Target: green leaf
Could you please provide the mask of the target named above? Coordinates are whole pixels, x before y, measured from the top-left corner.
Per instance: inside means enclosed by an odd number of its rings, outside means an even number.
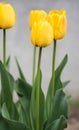
[[[57,80],[56,78],[55,86],[54,90],[56,94],[56,90],[63,88],[63,89],[71,82],[69,80],[64,82],[61,81],[60,76]]]
[[[56,70],[55,75],[55,80],[59,77],[60,77],[61,74],[68,60],[68,56],[66,54],[65,56],[60,64]]]
[[[68,60],[68,56],[66,54],[62,61],[58,67],[55,72],[55,87],[54,92],[55,94],[56,90],[63,88],[63,85],[60,78],[61,78],[61,75],[64,68]],[[67,85],[66,83],[65,85]]]
[[[56,93],[56,90],[63,88],[63,85],[60,78],[62,72],[67,62],[68,58],[68,57],[66,54],[62,61],[58,67],[55,72],[55,81],[54,94]],[[47,94],[46,99],[46,115],[48,119],[50,115],[50,107],[52,106],[50,106],[52,102],[52,99],[50,95],[52,95],[52,83],[53,77],[51,77],[51,79],[49,83]]]
[[[63,82],[62,85],[63,83],[63,88],[65,88],[70,82],[70,80]]]
[[[56,79],[54,92],[55,91],[56,93],[56,90],[63,88],[63,89],[71,82],[69,80],[64,82],[63,83],[60,78]]]
[[[19,79],[16,81],[17,85],[17,92],[18,94],[23,96],[21,99],[20,97],[19,104],[21,108],[20,114],[21,112],[20,120],[26,124],[28,126],[30,126],[30,120],[29,122],[30,118],[30,111],[29,113],[30,107],[30,103],[32,90],[32,86],[26,82],[20,79]]]
[[[9,56],[6,62],[6,68],[8,72],[10,69],[10,56]]]
[[[52,91],[51,90],[52,83],[52,79],[51,79],[49,84],[47,93],[46,100],[46,110],[45,115],[46,113],[46,118],[48,119],[50,115],[50,111],[52,99],[51,98]]]
[[[67,126],[67,121],[65,117],[63,116],[60,117],[60,118],[54,121],[48,125],[47,126],[45,129],[46,130],[64,130]]]
[[[3,119],[7,122],[8,125],[7,125],[9,128],[9,130],[18,130],[16,129],[21,130],[31,130],[28,128],[22,123],[21,122],[10,119],[8,115],[9,115],[6,105],[5,103],[2,108],[2,113],[1,111]]]
[[[37,99],[36,95],[37,91],[38,81],[39,76],[38,73],[37,73],[34,86],[33,86],[31,99],[30,110],[30,116],[32,128],[36,129],[36,124],[35,123],[37,122],[36,115],[36,109],[37,108],[36,104],[37,106],[36,101],[36,97]],[[41,88],[41,84],[42,74],[40,70],[40,81],[39,86],[40,84],[39,93],[39,113],[40,111],[39,116],[39,126],[40,128],[38,129],[43,129],[44,120],[45,118],[44,119],[45,111],[45,98],[43,92]]]
[[[15,104],[13,102],[12,106],[12,110],[10,116],[13,120],[18,120],[19,118],[19,114]]]
[[[50,106],[52,102],[51,96],[49,95],[52,95],[52,88],[51,90],[52,86],[52,77],[49,84],[47,95],[46,98],[46,109],[47,119],[49,117],[50,113],[50,107],[52,106]],[[63,86],[61,81],[58,77],[58,79],[56,79],[54,91],[57,92],[55,91],[61,88],[63,88]]]
[[[52,77],[49,84],[47,95],[46,98],[46,117],[49,118],[50,114],[51,116],[50,110],[53,99],[50,95],[52,95]],[[56,79],[54,91],[57,92],[55,91],[61,88],[63,88],[63,86],[61,81],[58,77],[58,79]]]
[[[8,124],[5,120],[1,115],[1,112],[0,114],[0,130],[9,130],[9,128]]]
[[[58,89],[62,89],[63,87],[62,81],[61,81],[60,77],[57,79],[56,79],[54,91],[54,95]]]
[[[30,84],[20,79],[19,79],[17,80],[16,81],[16,88],[15,88],[17,93],[22,96],[24,96],[28,99],[30,100],[31,97],[32,87]]]
[[[26,125],[27,127],[31,127],[30,122],[30,114],[29,109],[30,111],[30,105],[28,101],[28,100],[25,99],[27,98],[23,97],[19,100],[18,105],[19,109],[20,107],[19,112],[19,116],[20,114],[19,121],[20,121]]]
[[[1,79],[3,80],[4,83],[3,83],[4,85],[1,86],[5,86],[8,85],[10,87],[10,90],[13,96],[13,91],[15,87],[15,81],[13,77],[4,67],[4,65],[0,62]],[[7,83],[7,81],[9,82]],[[5,84],[6,83],[6,85]],[[8,85],[9,84],[9,85]]]
[[[19,121],[20,121],[25,124],[27,127],[31,127],[31,124],[30,124],[30,113],[29,110],[30,110],[30,105],[27,99],[27,101],[25,97],[23,97],[18,102],[17,108],[19,112]],[[18,108],[19,108],[19,109]]]
[[[17,58],[15,58],[18,69],[20,77],[22,80],[26,81],[25,77],[19,64]]]
[[[10,81],[10,76],[9,76],[7,71],[5,69],[2,63],[1,62],[0,60],[0,67],[1,77],[2,91],[1,90],[2,94],[1,92],[1,98],[3,102],[6,102],[7,106],[9,111],[11,112],[12,108],[12,96],[11,89],[12,85],[11,87],[11,81],[10,83],[11,79]]]
[[[53,121],[59,118],[60,118],[61,114],[62,115],[66,118],[68,118],[68,104],[67,97],[63,91],[61,90],[63,89],[60,89],[56,91],[56,93],[54,97],[53,104],[53,110],[51,116],[51,121]]]
[[[1,77],[1,82],[2,86],[1,95],[1,104],[3,104],[5,102],[7,106],[9,112],[12,119],[16,119],[17,121],[18,117],[18,112],[17,112],[15,104],[13,102],[13,91],[15,87],[14,88],[15,84],[15,81],[10,73],[6,71],[6,70],[1,62],[0,61],[0,65]]]
[[[40,129],[44,128],[43,127],[43,125],[45,121],[45,114],[44,116],[45,112],[45,99],[44,94],[41,88],[40,91],[40,97],[39,101],[40,99],[39,103],[40,107],[39,105],[39,112],[40,110],[39,117],[40,115],[39,120]]]
[[[1,114],[2,113],[4,115],[9,119],[10,119],[10,113],[9,115],[5,102],[2,106]]]
[[[0,95],[0,110],[1,108],[1,93]]]

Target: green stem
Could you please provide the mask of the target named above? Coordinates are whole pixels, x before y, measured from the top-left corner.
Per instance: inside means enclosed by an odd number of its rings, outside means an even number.
[[[54,87],[55,83],[55,66],[56,54],[56,40],[54,40],[54,44],[53,53],[52,59],[53,57],[52,62],[52,98],[54,95],[54,89],[55,85]]]
[[[40,70],[41,58],[42,52],[42,48],[39,48],[39,52],[38,63],[37,76],[38,74],[37,80],[38,84],[37,84],[36,97],[36,113],[37,117],[36,122],[36,130],[39,130],[40,129],[39,126],[40,128],[39,123],[39,105],[40,91]]]
[[[33,60],[33,68],[32,81],[32,85],[34,85],[35,72],[36,64],[36,46],[34,47]]]
[[[6,31],[7,30],[3,29],[3,63],[6,68]]]

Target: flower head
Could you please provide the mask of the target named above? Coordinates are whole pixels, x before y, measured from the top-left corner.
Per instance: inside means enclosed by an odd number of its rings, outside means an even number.
[[[47,14],[44,10],[33,10],[30,12],[29,21],[29,27],[31,30],[34,23],[35,22],[39,22],[40,20],[44,20],[42,21],[46,20]]]
[[[54,39],[56,40],[61,39],[65,36],[66,32],[67,21],[66,18],[66,11],[64,10],[59,10],[61,11],[55,10],[51,10],[48,14],[47,19],[50,24],[51,24],[54,31]]]
[[[40,47],[44,47],[49,45],[49,43],[50,45],[53,40],[53,30],[51,25],[49,25],[51,24],[46,21],[41,21],[39,22],[34,23],[31,31],[31,40],[34,45]]]
[[[10,4],[2,2],[0,2],[0,28],[3,29],[7,29],[12,27],[12,25],[13,27],[16,21],[16,16],[15,12],[13,8]]]

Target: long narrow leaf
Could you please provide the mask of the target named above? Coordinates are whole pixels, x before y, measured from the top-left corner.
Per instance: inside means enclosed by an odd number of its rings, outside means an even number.
[[[13,98],[12,100],[11,86],[9,85],[11,85],[9,76],[7,72],[1,62],[0,60],[0,65],[1,79],[2,89],[1,94],[1,98],[3,102],[6,102],[7,106],[9,111],[11,112],[12,108],[12,102]]]
[[[68,60],[68,56],[66,54],[62,61],[58,67],[55,72],[55,80],[54,84],[55,82],[54,89],[54,94],[55,96],[55,92],[59,89],[63,88],[63,85],[61,81],[61,74]],[[48,119],[51,114],[50,113],[50,106],[52,102],[53,99],[52,99],[50,95],[51,95],[52,91],[52,83],[53,77],[51,77],[51,79],[49,83],[47,94],[46,99],[46,115]]]
[[[9,130],[9,128],[8,124],[2,116],[0,112],[0,130]]]
[[[17,121],[18,117],[18,113],[15,106],[13,102],[13,91],[15,87],[15,81],[11,74],[8,72],[6,70],[1,62],[0,61],[0,65],[1,79],[1,83],[2,87],[1,92],[1,105],[5,102],[7,106],[9,112],[12,119],[16,119]]]
[[[22,95],[26,97],[28,99],[30,99],[31,98],[32,86],[28,83],[22,80],[23,79],[20,79],[16,80],[16,88],[15,88],[17,93]]]
[[[61,74],[68,60],[68,56],[66,54],[65,56],[60,64],[56,70],[55,75],[56,80],[58,76],[59,78]]]
[[[31,127],[30,122],[30,111],[29,113],[30,106],[29,101],[25,99],[27,98],[23,97],[19,100],[18,105],[20,107],[19,114],[20,115],[19,120],[23,123],[28,127],[30,128]]]
[[[6,105],[4,104],[2,108],[2,116],[4,120],[5,118],[5,122],[6,121],[8,125],[10,130],[18,130],[16,129],[21,130],[31,130],[29,128],[25,128],[27,127],[22,123],[21,122],[10,119],[7,115],[9,115]]]
[[[65,94],[62,90],[63,89],[60,89],[56,91],[56,93],[54,97],[53,104],[53,110],[51,116],[51,121],[58,119],[62,114],[65,118],[68,118],[68,103],[67,98]]]
[[[19,64],[17,58],[15,58],[18,69],[20,77],[22,80],[26,81],[25,77]]]
[[[30,120],[29,122],[30,118],[30,111],[29,113],[30,107],[30,103],[32,90],[32,86],[26,82],[20,79],[19,79],[15,82],[17,83],[17,87],[16,90],[17,88],[17,93],[20,95],[22,95],[22,98],[19,99],[19,104],[21,108],[20,114],[21,114],[20,120],[26,124],[28,126],[30,126]]]
[[[70,80],[63,82],[62,85],[63,83],[63,88],[65,88],[70,82]]]
[[[46,130],[65,130],[63,129],[67,128],[67,121],[65,117],[63,116],[60,117],[60,118],[54,121],[50,124],[47,126],[48,127],[44,129]]]
[[[35,86],[33,86],[32,94],[31,98],[30,111],[30,115],[32,126],[35,130],[36,129],[36,125],[34,124],[37,122],[36,119],[37,121],[36,116],[36,91],[38,83],[37,80],[38,82],[38,73],[36,76],[35,82]],[[44,116],[45,112],[44,114],[45,110],[44,112],[45,108],[45,98],[41,88],[41,83],[42,73],[40,76],[40,83],[39,96],[40,94],[39,101],[39,113],[40,111],[39,116],[39,125],[40,129],[43,129],[44,120]],[[40,72],[41,74],[41,71]]]
[[[61,80],[59,76],[55,81],[55,83],[54,94],[55,96],[55,94],[58,89],[62,89],[63,87],[62,81]]]
[[[6,62],[6,68],[8,72],[10,69],[10,56],[9,56]]]

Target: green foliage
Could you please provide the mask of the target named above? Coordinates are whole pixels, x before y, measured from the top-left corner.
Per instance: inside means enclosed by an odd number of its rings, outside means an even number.
[[[10,112],[12,109],[12,90],[14,89],[10,88],[14,86],[13,85],[12,83],[14,82],[10,82],[13,80],[11,80],[12,76],[11,78],[8,72],[7,72],[1,62],[0,61],[0,65],[1,79],[2,89],[1,93],[1,97],[2,103],[5,102],[6,102],[6,104]]]
[[[44,115],[45,107],[45,98],[43,92],[41,88],[41,85],[42,75],[40,70],[40,76],[40,78],[38,73],[37,73],[34,86],[33,86],[31,99],[30,108],[30,116],[31,124],[32,128],[36,129],[36,124],[34,123],[37,123],[37,116],[38,116],[36,112],[37,111],[36,107],[37,109],[37,100],[36,102],[37,95],[37,90],[38,92],[37,88],[39,84],[39,123],[38,121],[39,125],[39,128],[42,130],[43,129],[44,117],[45,113]],[[38,84],[38,80],[40,79],[40,81]]]
[[[2,86],[0,98],[0,129],[3,130],[36,130],[37,120],[38,115],[37,114],[37,92],[39,89],[39,95],[38,104],[39,110],[39,129],[42,130],[63,130],[67,127],[68,111],[68,100],[66,95],[63,91],[64,87],[70,82],[68,81],[62,82],[61,79],[61,75],[64,68],[67,62],[67,55],[66,55],[58,67],[55,72],[55,83],[54,96],[52,99],[50,98],[52,83],[52,76],[51,78],[48,89],[46,100],[45,99],[44,93],[43,93],[41,85],[42,77],[42,72],[37,72],[37,73],[34,84],[32,87],[25,79],[23,73],[18,62],[17,63],[20,76],[20,78],[16,80],[13,77],[8,71],[8,69],[5,69],[4,65],[3,65],[0,60],[1,83],[1,87]],[[14,104],[13,97],[13,93],[15,90],[18,96],[18,101],[15,103]],[[52,110],[50,113],[50,102],[52,106]],[[10,59],[8,60],[7,65],[8,67]]]
[[[60,118],[61,114],[62,115],[67,118],[68,118],[68,105],[67,98],[65,94],[62,90],[63,89],[59,89],[58,91],[57,89],[55,96],[54,97],[53,104],[53,108],[51,118],[51,120],[55,120],[59,118]]]
[[[64,130],[65,127],[66,129],[67,125],[67,121],[65,117],[64,116],[60,116],[60,118],[59,118],[48,125],[47,126],[45,129],[46,130]]]
[[[20,66],[18,61],[17,58],[15,58],[18,69],[20,77],[22,80],[26,81],[25,77]]]
[[[5,118],[6,123],[7,123],[10,130],[15,130],[13,129],[18,130],[16,129],[23,130],[29,130],[29,129],[25,127],[25,125],[18,121],[14,120],[11,119],[9,113],[5,104],[4,103],[2,109],[2,113],[1,113],[4,120]],[[16,117],[16,114],[15,115]],[[5,128],[5,130],[6,130],[6,129]]]
[[[32,86],[29,84],[20,79],[19,78],[16,82],[17,85],[16,86],[17,90],[16,88],[18,95],[22,96],[22,98],[20,98],[20,99],[17,104],[18,104],[18,105],[21,109],[20,108],[19,112],[21,116],[20,117],[20,121],[21,121],[27,125],[25,126],[28,126],[29,128],[30,124],[30,120],[29,122],[30,118],[30,110],[29,112],[30,108],[30,103],[32,90]]]
[[[67,55],[66,54],[62,61],[58,67],[55,72],[55,83],[54,94],[54,96],[56,92],[58,89],[62,89],[70,82],[68,81],[64,83],[63,84],[61,80],[60,77],[61,79],[61,74],[66,64],[68,59]],[[51,77],[51,78],[48,89],[46,100],[46,114],[47,118],[49,118],[51,114],[50,111],[51,104],[53,99],[51,99],[51,96],[50,96],[52,92],[52,83],[53,77]]]
[[[6,68],[8,72],[10,69],[10,56],[9,56],[6,62]]]

